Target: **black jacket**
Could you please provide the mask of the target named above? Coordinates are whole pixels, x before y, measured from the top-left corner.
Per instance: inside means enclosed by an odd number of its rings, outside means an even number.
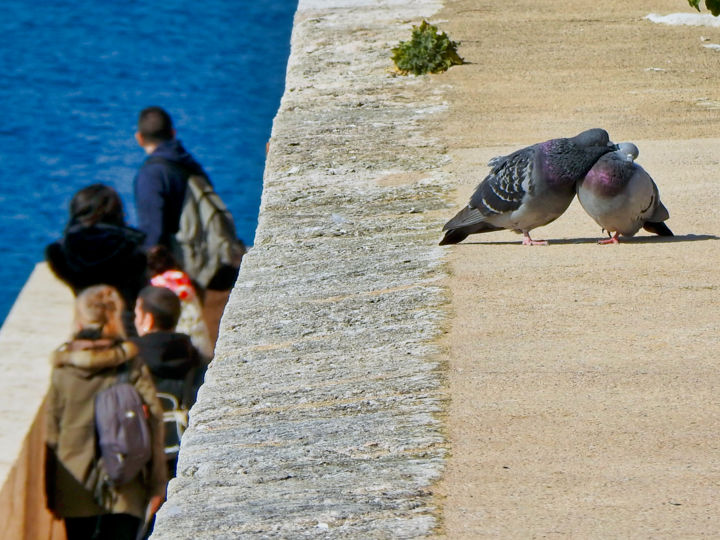
[[[174,395],[182,405],[189,407],[194,403],[199,384],[202,380],[199,354],[186,334],[167,331],[159,331],[131,339],[139,348],[139,354],[149,368],[158,391]]]
[[[126,305],[126,311],[132,311],[139,291],[149,283],[146,274],[146,257],[141,247],[145,235],[136,229],[100,223],[88,227],[77,224],[69,226],[63,238],[47,246],[45,252],[46,259],[51,269],[57,277],[69,285],[75,294],[92,285],[105,284],[115,287],[121,295]]]

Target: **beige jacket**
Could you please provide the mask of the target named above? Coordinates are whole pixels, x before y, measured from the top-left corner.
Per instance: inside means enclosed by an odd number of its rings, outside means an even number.
[[[65,344],[55,351],[52,357],[53,366],[47,404],[47,430],[46,489],[48,508],[59,517],[84,517],[108,513],[127,513],[143,519],[150,496],[165,494],[167,471],[164,453],[163,411],[148,369],[139,357],[137,347],[129,342],[116,342],[105,340],[76,340]],[[111,490],[112,501],[101,507],[94,499],[93,494],[99,473],[97,461],[94,421],[94,398],[97,393],[114,383],[117,377],[115,368],[126,361],[130,362],[130,380],[149,409],[153,448],[153,456],[146,471],[130,482]]]

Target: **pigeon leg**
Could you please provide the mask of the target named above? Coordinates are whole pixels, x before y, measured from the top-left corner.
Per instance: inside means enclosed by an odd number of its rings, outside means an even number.
[[[529,234],[529,232],[523,232],[523,240],[522,245],[528,245],[526,246],[537,245],[548,245],[548,242],[545,240],[532,240]]]
[[[613,236],[607,239],[599,240],[598,243],[603,245],[610,244],[619,244],[619,232],[616,231]]]

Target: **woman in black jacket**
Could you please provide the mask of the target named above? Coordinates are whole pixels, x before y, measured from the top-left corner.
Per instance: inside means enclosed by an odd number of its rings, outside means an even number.
[[[47,246],[45,252],[46,259],[53,273],[71,288],[75,295],[89,286],[100,284],[111,285],[119,291],[125,303],[123,321],[127,335],[136,335],[133,320],[133,310],[138,292],[147,284],[146,267],[146,257],[141,248],[145,233],[125,225],[122,201],[114,188],[101,184],[95,184],[79,190],[71,200],[69,209],[70,217],[63,238]]]

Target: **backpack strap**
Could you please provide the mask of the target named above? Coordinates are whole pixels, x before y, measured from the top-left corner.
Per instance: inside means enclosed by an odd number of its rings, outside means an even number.
[[[126,353],[124,349],[119,342],[115,345],[120,351],[124,358],[124,362],[116,366],[115,371],[117,378],[116,383],[130,383],[130,373],[131,369],[130,362],[131,359],[128,359]]]
[[[130,383],[130,370],[129,361],[125,361],[125,362],[117,366],[116,370],[117,378],[117,383]]]

